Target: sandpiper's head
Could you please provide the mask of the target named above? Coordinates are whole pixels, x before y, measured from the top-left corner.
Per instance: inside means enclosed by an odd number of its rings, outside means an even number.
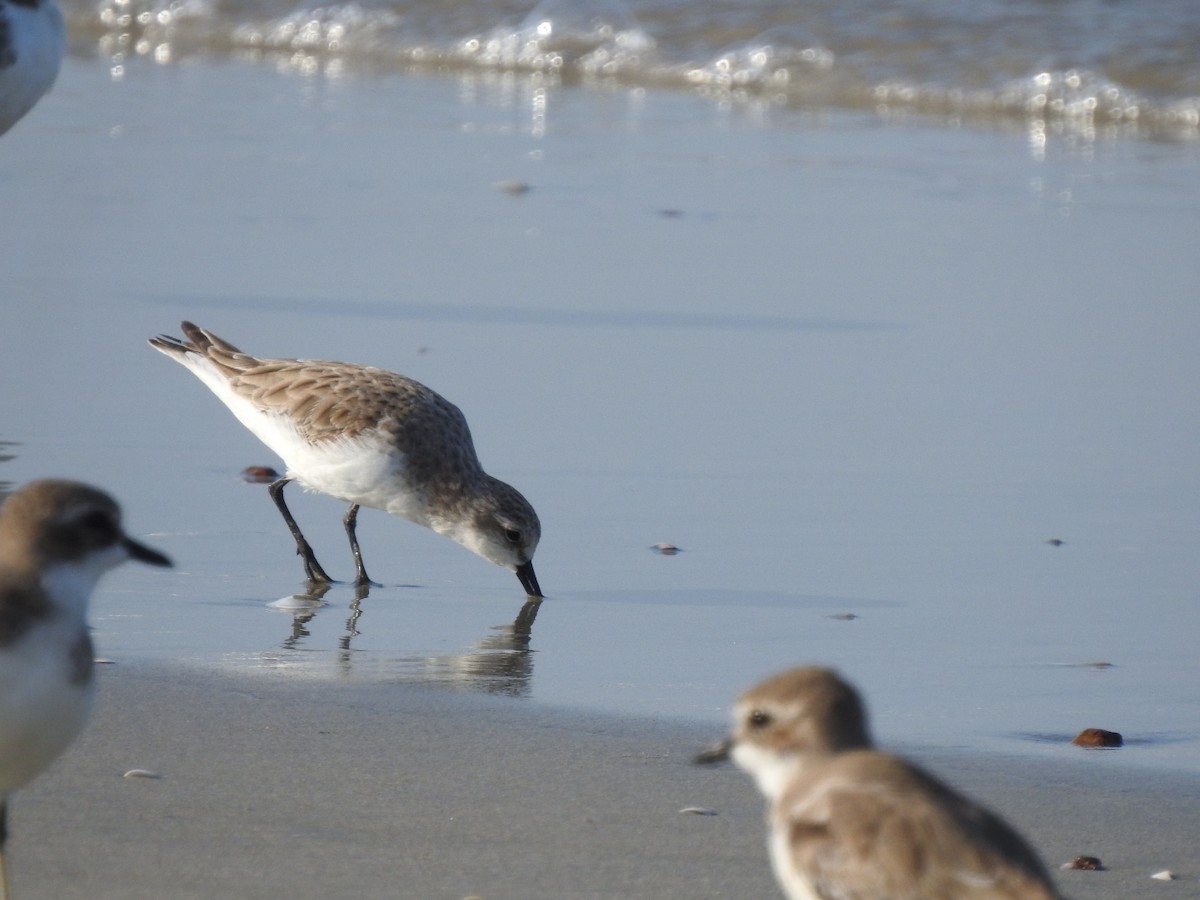
[[[10,495],[0,507],[0,568],[12,571],[36,571],[46,575],[57,572],[66,573],[86,591],[108,570],[130,559],[161,566],[172,565],[167,557],[127,536],[122,529],[120,509],[111,497],[98,489],[73,481],[47,479],[28,483]]]
[[[498,565],[513,570],[529,596],[543,597],[532,564],[532,559],[540,539],[540,524],[537,514],[525,498],[513,487],[496,479],[490,479],[489,491],[472,508],[466,530],[452,536],[477,554]]]
[[[794,773],[815,757],[871,746],[863,703],[857,691],[831,670],[818,667],[801,667],[780,673],[754,686],[740,696],[733,710],[734,729],[725,745],[702,756],[702,762],[728,757],[754,777],[761,791],[770,798],[778,797]]]

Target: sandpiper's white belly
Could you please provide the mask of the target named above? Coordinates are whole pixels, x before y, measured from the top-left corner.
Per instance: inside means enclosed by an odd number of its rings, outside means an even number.
[[[310,444],[296,436],[290,446],[272,446],[286,462],[289,474],[307,488],[362,506],[384,510],[422,525],[430,525],[425,494],[413,486],[407,476],[405,454],[386,441],[376,438],[341,439],[316,445]]]
[[[63,752],[83,729],[92,707],[94,688],[93,678],[73,679],[80,661],[72,658],[72,651],[86,635],[80,622],[57,617],[39,621],[15,642],[4,647],[0,657],[0,794],[5,794],[26,784]]]
[[[228,381],[204,356],[188,354],[180,358],[222,401],[242,424],[284,461],[288,475],[307,488],[347,502],[383,510],[431,528],[426,498],[422,490],[414,488],[408,476],[404,453],[379,432],[367,431],[357,436],[313,443],[306,439],[295,421],[285,413],[263,408],[231,387]]]

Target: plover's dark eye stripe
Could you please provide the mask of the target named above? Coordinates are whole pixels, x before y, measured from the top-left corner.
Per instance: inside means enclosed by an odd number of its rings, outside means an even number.
[[[76,522],[75,527],[81,529],[81,538],[87,545],[94,546],[106,545],[115,541],[120,534],[120,527],[112,514],[104,510],[96,509],[85,512]]]
[[[94,510],[87,513],[80,518],[79,524],[86,529],[93,531],[101,531],[110,532],[115,530],[115,525],[111,516],[99,510]]]

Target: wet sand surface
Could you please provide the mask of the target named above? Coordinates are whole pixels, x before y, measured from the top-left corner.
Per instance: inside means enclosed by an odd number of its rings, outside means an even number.
[[[464,898],[772,898],[779,895],[767,868],[762,801],[749,778],[735,768],[694,766],[689,758],[720,733],[694,724],[586,714],[411,685],[296,685],[279,678],[223,677],[120,664],[102,668],[101,700],[94,723],[75,747],[12,805],[14,891],[22,898],[361,897]],[[1194,811],[1200,792],[1195,780],[1154,771],[1131,775],[1097,750],[1068,764],[907,748],[911,756],[997,810],[1025,833],[1052,866],[1082,854],[1099,856],[1109,871],[1058,873],[1064,892],[1077,898],[1191,897],[1196,890]],[[1163,884],[1148,877],[1163,868],[1176,869],[1182,880]],[[159,779],[121,777],[132,768],[155,772]],[[686,806],[712,809],[713,816],[680,813]]]

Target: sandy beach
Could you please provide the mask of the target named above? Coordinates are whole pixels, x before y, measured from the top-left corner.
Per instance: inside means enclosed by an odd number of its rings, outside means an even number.
[[[14,888],[20,898],[360,897],[531,900],[558,898],[777,898],[767,866],[761,801],[748,777],[732,767],[692,766],[690,756],[717,734],[695,725],[599,716],[409,686],[294,685],[281,678],[231,678],[119,664],[102,668],[101,699],[94,722],[75,747],[14,804],[11,852]],[[1200,792],[1194,780],[1158,773],[1132,775],[1083,763],[1061,765],[914,749],[910,753],[1020,826],[1052,866],[1082,853],[1101,857],[1110,871],[1059,873],[1067,896],[1100,900],[1197,896],[1194,811]],[[1148,877],[1165,867],[1177,870],[1182,880],[1165,884]],[[131,769],[149,770],[162,778],[122,778]],[[680,813],[685,807],[709,807],[712,816]]]
[[[67,60],[56,89],[0,143],[0,333],[5,339],[0,481],[62,475],[101,484],[121,501],[130,533],[173,556],[175,570],[113,572],[93,599],[101,700],[83,739],[12,804],[10,857],[15,900],[90,898],[778,898],[766,861],[762,803],[748,777],[732,768],[697,769],[689,758],[723,731],[731,698],[770,671],[802,663],[834,664],[867,696],[876,735],[1008,817],[1054,866],[1082,853],[1101,857],[1109,871],[1060,873],[1064,893],[1079,900],[1200,895],[1200,662],[1196,384],[1200,318],[1193,296],[1200,157],[1197,143],[964,123],[608,83],[554,85],[496,72],[321,74],[216,54],[162,64],[89,46]],[[307,618],[277,607],[302,589],[290,539],[263,488],[239,481],[243,466],[277,462],[203,388],[144,343],[187,317],[255,353],[373,363],[420,378],[464,409],[486,468],[528,495],[544,523],[536,570],[548,597],[530,626],[515,578],[434,534],[366,509],[358,531],[376,588],[361,605],[339,584]],[[339,503],[296,491],[291,507],[333,577],[350,575]],[[1070,748],[1070,735],[1094,725],[1126,734],[1119,752]],[[650,549],[664,540],[684,548],[669,558]]]

